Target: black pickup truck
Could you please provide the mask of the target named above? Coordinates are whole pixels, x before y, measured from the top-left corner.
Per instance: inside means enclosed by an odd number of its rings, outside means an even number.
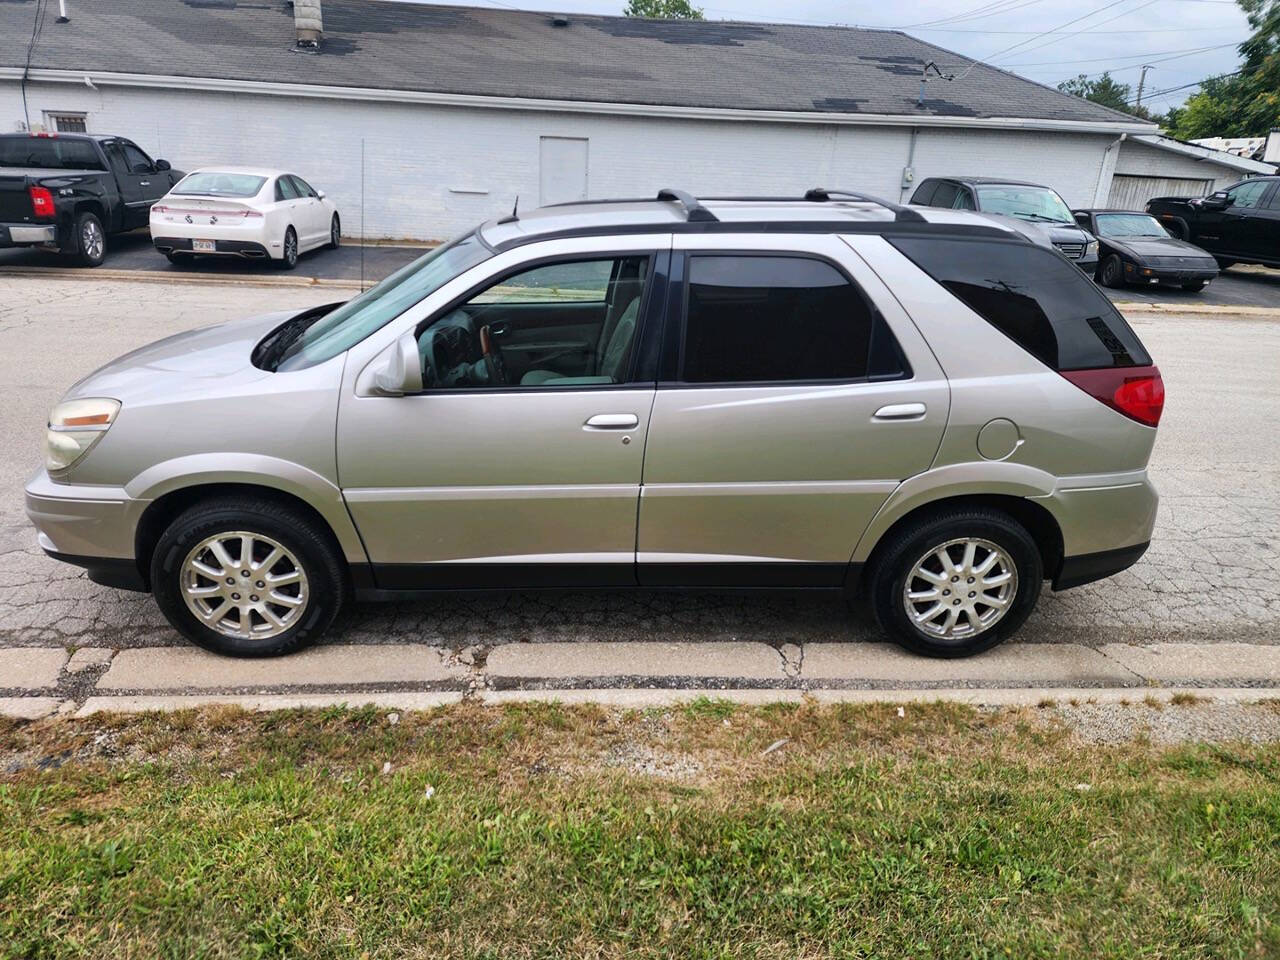
[[[98,266],[104,261],[107,236],[149,224],[150,206],[161,197],[183,176],[164,160],[154,160],[126,138],[77,134],[21,134],[0,134],[0,247],[35,246],[56,250],[83,266]]]
[[[1188,241],[1213,254],[1223,269],[1237,262],[1280,267],[1280,177],[1264,176],[1246,180],[1202,198],[1163,197],[1147,201],[1146,212],[1154,216],[1177,238]]]

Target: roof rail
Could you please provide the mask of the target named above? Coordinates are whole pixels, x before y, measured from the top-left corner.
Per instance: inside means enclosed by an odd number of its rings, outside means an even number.
[[[835,198],[851,199],[875,204],[895,212],[895,221],[926,222],[926,218],[917,211],[906,206],[881,199],[874,196],[858,192],[840,189],[830,189],[818,187],[808,190],[804,196],[804,200],[822,202]]]
[[[717,217],[694,197],[685,191],[665,187],[658,192],[657,199],[661,201],[672,201],[680,203],[686,215],[686,220],[690,222],[713,222],[718,221]]]

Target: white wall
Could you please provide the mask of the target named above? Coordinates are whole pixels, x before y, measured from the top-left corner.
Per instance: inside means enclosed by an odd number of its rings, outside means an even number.
[[[1215,181],[1212,189],[1219,189],[1245,178],[1246,173],[1209,161],[1199,160],[1132,141],[1126,140],[1121,147],[1114,173],[1129,176],[1139,176],[1162,179],[1173,178],[1200,180],[1211,179]]]
[[[540,136],[585,137],[589,140],[589,197],[647,196],[668,185],[704,195],[767,193],[798,194],[812,185],[839,186],[897,199],[910,141],[909,128],[656,119],[563,113],[543,113],[185,91],[31,83],[27,94],[33,123],[38,123],[44,110],[86,111],[90,132],[122,134],[183,171],[207,164],[250,163],[292,169],[336,200],[347,235],[360,233],[361,140],[365,151],[364,230],[369,237],[441,239],[509,209],[518,193],[525,208],[538,205]],[[1114,138],[1102,135],[925,129],[918,134],[914,164],[917,179],[946,173],[1006,176],[1051,184],[1073,205],[1088,205],[1096,188],[1104,149]],[[17,82],[0,82],[0,130],[19,130],[23,113]]]

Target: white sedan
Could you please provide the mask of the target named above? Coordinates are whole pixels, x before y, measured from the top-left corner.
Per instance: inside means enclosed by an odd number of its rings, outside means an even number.
[[[204,168],[189,173],[150,209],[150,230],[154,246],[174,263],[185,257],[209,255],[271,260],[282,269],[293,269],[300,253],[323,246],[339,247],[341,230],[340,215],[324,194],[296,175],[276,170],[233,167]]]

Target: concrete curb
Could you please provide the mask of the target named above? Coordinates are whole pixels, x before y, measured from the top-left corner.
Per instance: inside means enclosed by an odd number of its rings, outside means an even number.
[[[1237,316],[1256,317],[1268,319],[1280,319],[1280,307],[1261,307],[1257,306],[1210,304],[1198,305],[1183,303],[1170,304],[1142,302],[1117,301],[1113,304],[1123,314],[1132,313],[1173,314],[1181,316]]]
[[[698,700],[720,700],[748,706],[811,701],[820,704],[919,704],[936,702],[995,707],[1037,707],[1081,703],[1112,704],[1169,703],[1176,698],[1191,696],[1201,701],[1247,704],[1280,698],[1280,691],[1245,687],[1184,687],[1135,689],[1034,687],[977,689],[945,688],[906,690],[825,689],[808,692],[796,689],[574,689],[487,691],[470,702],[492,707],[523,703],[593,704],[614,709],[674,708]],[[129,714],[178,711],[215,706],[233,706],[257,713],[277,710],[375,707],[382,710],[423,711],[464,702],[461,692],[395,692],[389,693],[293,695],[199,695],[90,697],[78,710],[74,701],[55,697],[0,698],[0,717],[33,721],[54,715],[84,718],[105,712]]]

